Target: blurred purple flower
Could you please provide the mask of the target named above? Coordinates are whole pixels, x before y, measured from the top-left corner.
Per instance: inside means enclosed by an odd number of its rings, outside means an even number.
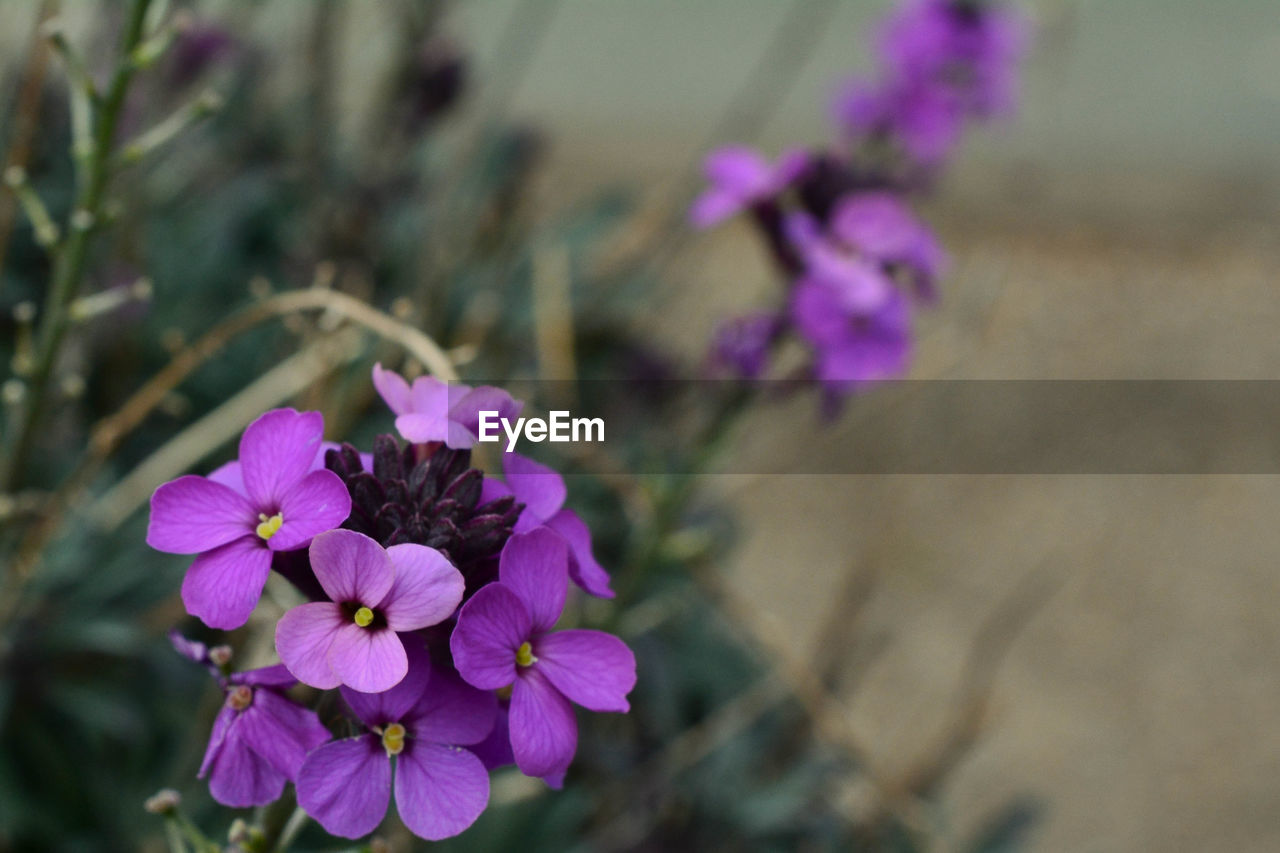
[[[562,476],[552,469],[514,452],[503,454],[503,469],[505,482],[486,476],[480,500],[483,504],[511,494],[524,507],[513,529],[517,533],[526,532],[539,528],[547,528],[560,535],[567,545],[568,573],[573,582],[593,596],[604,598],[614,597],[608,573],[594,557],[590,530],[577,513],[563,506],[568,493]]]
[[[178,28],[170,50],[169,69],[170,83],[177,88],[184,87],[201,76],[209,67],[234,49],[236,42],[230,33],[216,24],[201,22]]]
[[[517,766],[526,774],[559,782],[577,750],[577,726],[571,702],[594,711],[626,712],[630,709],[626,697],[636,682],[635,657],[619,638],[594,630],[550,631],[563,611],[567,589],[565,541],[548,530],[513,534],[500,557],[499,581],[483,587],[461,610],[449,645],[460,676],[474,687],[487,691],[512,686],[509,720],[510,742]]]
[[[883,86],[859,79],[848,82],[838,93],[832,105],[832,119],[845,133],[855,138],[881,136],[898,141],[912,161],[926,167],[934,167],[945,161],[959,141],[964,116],[958,101],[945,92],[920,81]]]
[[[852,310],[839,292],[817,281],[811,280],[798,284],[792,295],[792,317],[800,335],[808,341],[815,351],[814,375],[832,394],[854,393],[876,382],[899,377],[907,371],[911,350],[910,315],[908,300],[899,291],[891,290],[886,301],[876,309],[869,311]]]
[[[492,386],[472,387],[458,383],[447,383],[430,376],[417,377],[411,386],[403,377],[376,364],[373,369],[373,382],[378,392],[396,415],[395,427],[403,438],[413,443],[443,442],[449,448],[464,449],[471,448],[478,439],[480,411],[497,411],[500,418],[516,419],[523,404],[513,400],[507,392]]]
[[[313,572],[331,601],[303,603],[281,617],[276,629],[276,649],[287,669],[303,683],[325,690],[343,685],[372,694],[388,690],[402,680],[409,668],[405,647],[399,633],[436,625],[451,616],[463,597],[464,581],[457,569],[438,551],[418,544],[401,544],[385,549],[365,535],[350,530],[334,530],[314,538],[309,554]]]
[[[689,213],[690,223],[699,228],[710,227],[760,203],[772,200],[784,191],[803,173],[808,163],[808,153],[799,149],[792,149],[783,153],[776,164],[771,164],[755,150],[741,146],[725,146],[714,151],[706,157],[704,168],[705,174],[711,186],[694,201]]]
[[[965,110],[981,117],[1010,111],[1016,102],[1018,63],[1025,53],[1030,38],[1027,21],[1013,8],[994,2],[976,2],[972,0],[912,0],[902,5],[887,21],[879,41],[879,53],[892,80],[926,83],[948,93]]]
[[[335,741],[312,751],[303,763],[297,779],[298,804],[331,834],[356,839],[373,831],[385,816],[393,790],[400,819],[414,834],[431,841],[454,836],[468,828],[488,805],[489,779],[484,764],[471,752],[459,747],[483,741],[493,728],[496,711],[495,696],[462,683],[452,671],[431,666],[425,652],[415,646],[410,654],[412,664],[405,678],[391,690],[375,694],[361,693],[343,686],[342,697],[369,731],[357,737]]]
[[[722,324],[718,329],[714,339],[711,356],[712,367],[717,371],[726,371],[735,376],[753,380],[764,373],[767,367],[771,347],[785,325],[777,314],[761,312],[734,318]]]
[[[167,553],[197,554],[182,583],[182,597],[188,612],[212,627],[231,630],[245,623],[261,595],[271,565],[273,552],[304,548],[315,535],[339,526],[350,514],[351,498],[341,479],[330,471],[314,470],[321,447],[323,420],[319,412],[300,413],[292,409],[275,409],[257,418],[241,437],[238,465],[224,466],[209,477],[186,475],[159,487],[151,498],[151,515],[146,540],[151,547]]]
[[[928,301],[936,297],[935,282],[943,271],[946,261],[945,252],[929,227],[915,217],[901,197],[888,192],[878,191],[852,194],[840,200],[833,210],[829,226],[832,234],[844,244],[887,266],[904,269],[917,292]]]

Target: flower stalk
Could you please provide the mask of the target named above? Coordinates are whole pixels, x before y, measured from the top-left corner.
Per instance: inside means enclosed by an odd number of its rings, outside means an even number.
[[[92,138],[83,158],[76,156],[79,187],[71,218],[72,227],[55,254],[53,275],[40,323],[28,393],[16,417],[0,469],[0,491],[10,491],[22,482],[24,465],[47,398],[46,390],[70,320],[70,307],[82,284],[95,224],[101,217],[103,204],[110,177],[115,132],[129,86],[137,66],[132,59],[132,54],[144,38],[144,25],[151,0],[134,0],[129,11],[119,60],[106,94],[92,117]],[[78,108],[73,105],[83,96],[92,101],[91,95],[83,91],[86,83],[75,69],[80,63],[72,62],[73,119]],[[70,56],[69,46],[62,39],[60,50],[64,56]],[[78,149],[83,140],[77,139],[74,144]],[[55,46],[59,46],[59,36],[54,36]]]

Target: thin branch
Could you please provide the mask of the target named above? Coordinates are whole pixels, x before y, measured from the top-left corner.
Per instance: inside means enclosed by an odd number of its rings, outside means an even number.
[[[98,528],[109,531],[115,529],[143,504],[158,485],[181,474],[220,446],[229,441],[263,411],[286,401],[340,364],[354,360],[359,354],[359,335],[349,330],[347,334],[339,334],[321,341],[281,362],[234,396],[172,438],[139,464],[112,488],[98,498],[89,509],[88,516]]]

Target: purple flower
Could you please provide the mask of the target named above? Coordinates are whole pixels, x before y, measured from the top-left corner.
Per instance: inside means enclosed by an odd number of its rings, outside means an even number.
[[[898,377],[907,371],[911,353],[910,314],[908,300],[894,289],[882,306],[870,312],[852,311],[839,292],[816,281],[811,280],[799,283],[792,294],[792,316],[798,331],[815,349],[814,375],[834,394],[844,394],[858,391],[873,383]]]
[[[287,781],[296,781],[307,753],[332,737],[315,713],[286,698],[285,691],[298,683],[282,665],[232,674],[220,682],[225,692],[225,702],[214,722],[208,746],[197,777],[208,777],[211,796],[221,804],[232,807],[265,805],[279,798]]]
[[[759,377],[767,368],[770,349],[783,328],[783,321],[774,313],[755,313],[729,320],[721,325],[716,333],[712,349],[711,359],[713,368],[727,371],[742,378],[753,379]]]
[[[404,543],[385,549],[365,535],[350,530],[334,530],[314,538],[308,555],[317,580],[331,601],[302,603],[281,617],[276,630],[276,648],[284,665],[301,682],[323,690],[345,685],[368,694],[386,691],[400,682],[408,670],[408,657],[399,633],[435,625],[449,617],[460,603],[464,589],[463,577],[443,555],[430,547]]]
[[[512,686],[509,720],[510,742],[517,766],[527,775],[559,779],[573,759],[577,743],[577,726],[571,702],[594,711],[629,711],[626,697],[636,682],[636,663],[631,650],[618,638],[595,630],[550,631],[563,611],[567,589],[565,541],[545,529],[511,536],[500,558],[499,581],[481,588],[461,610],[449,645],[460,676],[474,687],[487,691]]]
[[[1026,22],[1016,10],[994,3],[977,3],[960,0],[914,0],[903,5],[889,18],[881,35],[879,52],[891,78],[897,81],[922,81],[945,92],[955,99],[968,111],[984,116],[1010,110],[1016,100],[1017,64],[1026,51],[1029,36]]]
[[[865,314],[876,311],[885,304],[894,292],[893,283],[878,260],[841,240],[835,235],[822,231],[817,221],[806,213],[798,212],[787,218],[787,229],[789,238],[803,259],[805,271],[800,283],[810,282],[821,285],[838,297],[844,311]]]
[[[432,376],[420,376],[410,385],[403,377],[376,364],[373,369],[373,382],[380,395],[396,415],[395,427],[403,438],[413,443],[443,442],[446,446],[456,449],[471,448],[478,438],[480,411],[497,411],[500,418],[515,419],[523,406],[500,388],[489,386],[471,387],[458,383],[446,383]]]
[[[511,494],[524,508],[514,527],[514,532],[521,533],[544,527],[560,535],[568,546],[568,575],[575,583],[591,595],[611,599],[615,594],[611,589],[609,575],[593,556],[590,530],[575,511],[563,507],[567,492],[563,477],[552,469],[513,452],[503,454],[504,482],[489,478],[484,479],[481,503],[486,503]]]
[[[946,263],[946,256],[931,229],[915,217],[900,197],[888,192],[864,192],[846,196],[837,203],[831,215],[830,231],[840,242],[885,265],[905,270],[918,293],[928,300],[934,299],[936,292],[934,286]]]
[[[808,153],[795,148],[784,152],[776,164],[771,164],[755,150],[740,146],[725,146],[712,152],[705,160],[704,171],[711,186],[694,201],[689,213],[691,223],[697,228],[706,228],[719,223],[759,203],[771,200],[788,188],[808,165]]]
[[[854,79],[846,84],[832,104],[832,117],[837,126],[853,138],[880,135],[896,140],[912,161],[926,167],[936,167],[948,158],[960,139],[964,116],[960,103],[947,92],[922,82],[912,81],[885,86]]]
[[[245,431],[240,442],[238,467],[224,466],[218,478],[188,475],[158,487],[151,500],[151,515],[146,542],[162,552],[198,555],[183,580],[182,597],[187,610],[213,628],[232,629],[245,623],[261,595],[271,565],[273,552],[304,548],[315,535],[340,526],[350,513],[351,498],[341,479],[330,471],[315,469],[324,422],[319,412],[300,413],[292,409],[277,409],[260,416]]]
[[[489,778],[482,760],[459,746],[480,743],[494,726],[496,703],[493,694],[476,690],[462,683],[452,671],[431,667],[424,652],[415,651],[408,675],[391,690],[373,695],[342,688],[342,696],[369,731],[357,737],[335,741],[309,753],[296,780],[299,805],[331,834],[354,839],[373,831],[384,818],[393,790],[400,818],[413,833],[429,841],[455,836],[471,825],[488,804]]]

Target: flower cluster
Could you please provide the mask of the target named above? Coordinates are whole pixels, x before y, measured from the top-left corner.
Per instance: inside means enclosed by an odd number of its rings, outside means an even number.
[[[711,153],[704,164],[709,186],[689,211],[691,224],[704,229],[742,213],[750,214],[789,285],[784,307],[732,319],[717,332],[711,359],[716,371],[752,380],[766,373],[775,347],[792,331],[813,354],[809,372],[834,400],[876,382],[905,374],[912,352],[912,306],[936,300],[936,282],[945,269],[946,256],[931,229],[914,215],[906,201],[910,193],[926,185],[955,147],[965,120],[1008,112],[1015,100],[1017,67],[1027,41],[1024,20],[1009,9],[979,0],[909,0],[889,18],[878,44],[881,74],[872,80],[852,80],[837,99],[832,113],[840,132],[839,143],[826,151],[790,149],[774,163],[748,147],[726,146]]]
[[[159,551],[196,555],[181,588],[186,610],[213,628],[233,630],[250,619],[273,569],[293,584],[306,600],[285,612],[275,627],[275,647],[281,664],[242,672],[231,671],[229,647],[213,648],[173,635],[178,652],[208,667],[225,696],[200,771],[216,801],[239,808],[278,800],[287,782],[295,784],[299,806],[334,835],[358,839],[381,824],[393,796],[401,819],[414,834],[433,840],[457,835],[472,824],[488,804],[490,769],[510,764],[558,789],[577,749],[576,704],[593,711],[625,712],[636,676],[633,652],[617,637],[587,629],[556,630],[572,584],[594,596],[612,597],[609,576],[593,556],[590,530],[566,503],[565,481],[554,470],[512,453],[503,458],[503,480],[470,467],[480,410],[517,413],[521,405],[497,387],[470,388],[424,376],[411,383],[377,365],[372,381],[394,413],[404,448],[393,435],[378,436],[371,454],[322,441],[322,415],[282,409],[266,412],[243,432],[238,458],[204,477],[186,476],[160,486],[153,495],[147,542]],[[323,721],[308,707],[336,688],[344,711]],[[299,684],[314,688],[306,705],[289,691]]]

